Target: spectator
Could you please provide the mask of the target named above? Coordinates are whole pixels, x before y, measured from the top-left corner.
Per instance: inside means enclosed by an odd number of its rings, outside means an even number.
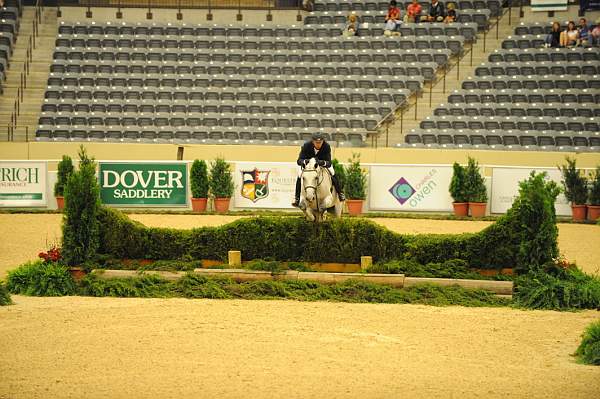
[[[589,43],[593,46],[600,46],[600,18],[596,20],[596,25],[591,31],[590,36],[591,42]]]
[[[397,6],[396,0],[391,0],[389,6],[385,19],[384,35],[389,36],[400,32],[396,32],[401,23],[401,15],[400,10]]]
[[[314,0],[303,0],[302,3],[303,9],[310,12],[314,11]]]
[[[457,16],[454,3],[449,3],[447,6],[447,13],[444,21],[445,23],[449,23],[456,22]]]
[[[581,18],[580,17],[578,30],[579,40],[578,44],[581,46],[588,46],[590,43],[590,32],[585,18]]]
[[[560,41],[560,45],[563,47],[571,47],[576,45],[578,41],[578,36],[579,38],[578,32],[573,21],[569,21],[567,27],[561,34]]]
[[[555,21],[552,25],[552,29],[550,33],[547,35],[546,40],[546,47],[549,47],[556,48],[560,47],[561,33],[561,28],[560,23]]]
[[[443,4],[441,3],[437,0],[432,0],[431,4],[430,5],[428,15],[425,19],[429,22],[443,22],[445,17],[445,12]]]
[[[422,7],[418,2],[418,0],[412,0],[412,3],[407,6],[405,18],[405,22],[412,23],[418,23],[420,18],[420,15],[422,11]]]
[[[357,36],[358,34],[358,27],[359,25],[356,14],[352,14],[348,16],[348,21],[343,32],[343,36],[348,37]]]

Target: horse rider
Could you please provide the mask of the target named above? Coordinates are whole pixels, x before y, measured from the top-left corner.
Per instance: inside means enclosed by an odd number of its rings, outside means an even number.
[[[301,182],[300,177],[304,168],[308,163],[310,159],[315,158],[319,166],[327,168],[331,174],[333,186],[334,186],[340,201],[345,201],[345,197],[343,193],[338,179],[332,166],[331,149],[330,145],[325,140],[323,135],[317,132],[312,135],[312,139],[303,144],[297,161],[298,169],[298,175],[295,188],[295,199],[291,206],[298,207],[300,202]]]

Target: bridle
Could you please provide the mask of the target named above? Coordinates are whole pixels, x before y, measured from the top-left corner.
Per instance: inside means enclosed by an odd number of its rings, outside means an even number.
[[[305,193],[307,189],[311,188],[315,190],[315,196],[317,193],[317,189],[321,184],[324,180],[323,174],[321,168],[317,169],[305,170],[302,171],[302,176],[304,173],[308,173],[313,172],[317,173],[317,182],[316,186],[305,186],[304,189]],[[319,177],[321,177],[321,179],[319,182]]]

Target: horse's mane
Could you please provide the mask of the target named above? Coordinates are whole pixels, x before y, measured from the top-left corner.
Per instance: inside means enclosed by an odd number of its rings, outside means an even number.
[[[311,170],[317,169],[318,165],[316,160],[315,158],[311,158],[305,168]]]

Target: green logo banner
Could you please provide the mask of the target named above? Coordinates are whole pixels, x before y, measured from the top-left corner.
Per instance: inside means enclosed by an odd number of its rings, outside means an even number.
[[[46,161],[0,161],[0,207],[34,207],[47,205],[46,193],[47,187],[47,165]]]
[[[185,163],[159,163],[147,162],[133,163],[99,162],[99,175],[101,200],[105,204],[123,206],[162,206],[166,207],[187,206],[188,179],[187,174],[187,167]]]

